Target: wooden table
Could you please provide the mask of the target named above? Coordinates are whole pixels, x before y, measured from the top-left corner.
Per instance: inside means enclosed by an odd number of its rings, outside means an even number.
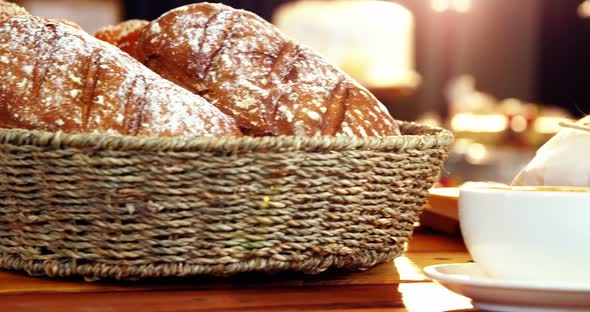
[[[56,280],[29,277],[15,272],[0,272],[0,311],[131,311],[135,312],[154,311],[315,311],[471,311],[470,300],[454,294],[429,280],[423,275],[422,268],[432,264],[466,262],[471,260],[460,238],[418,232],[410,242],[407,252],[392,263],[382,264],[364,272],[326,272],[319,275],[281,274],[272,276],[261,274],[245,274],[228,279],[202,278],[169,279],[134,282],[100,282],[88,283],[77,280]]]

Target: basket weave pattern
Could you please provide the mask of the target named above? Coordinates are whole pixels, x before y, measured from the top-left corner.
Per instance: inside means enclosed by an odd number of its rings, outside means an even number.
[[[289,137],[209,139],[145,138],[92,134],[69,134],[13,129],[0,131],[0,268],[26,270],[29,274],[55,276],[81,275],[90,278],[132,279],[162,276],[182,276],[202,274],[227,275],[247,271],[270,271],[293,270],[316,274],[330,267],[349,269],[365,269],[383,261],[390,261],[402,252],[404,244],[410,237],[430,187],[439,173],[453,139],[449,132],[410,123],[400,123],[404,137],[360,139],[335,137],[307,138]]]

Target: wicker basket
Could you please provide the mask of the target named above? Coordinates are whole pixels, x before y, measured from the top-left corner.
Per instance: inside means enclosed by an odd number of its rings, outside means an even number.
[[[437,177],[453,139],[449,131],[401,122],[402,137],[361,139],[338,137],[285,137],[217,139],[146,138],[95,134],[68,134],[16,129],[0,131],[0,268],[22,270],[34,275],[62,276],[79,275],[89,278],[137,279],[147,277],[196,275],[201,274],[226,275],[247,271],[273,271],[292,270],[316,274],[329,268],[364,269],[399,256],[411,235],[427,195],[427,191]]]

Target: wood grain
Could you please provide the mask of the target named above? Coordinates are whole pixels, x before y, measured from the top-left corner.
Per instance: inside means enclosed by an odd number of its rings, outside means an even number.
[[[357,285],[348,287],[340,287],[336,286],[320,287],[253,289],[244,289],[237,291],[216,290],[160,292],[156,293],[143,291],[127,293],[112,292],[106,293],[84,293],[73,296],[66,302],[62,301],[56,301],[52,294],[34,294],[27,296],[28,300],[20,300],[19,295],[11,295],[4,298],[3,302],[13,302],[12,306],[4,306],[10,311],[14,309],[34,309],[40,306],[52,310],[84,311],[85,307],[99,308],[103,306],[108,307],[109,311],[129,311],[138,306],[147,306],[153,311],[172,311],[170,307],[182,311],[226,311],[230,310],[243,311],[253,310],[284,311],[299,309],[303,307],[309,309],[337,310],[348,307],[355,308],[400,308],[404,306],[400,295],[396,290],[397,285]]]
[[[128,292],[94,292],[60,295],[61,299],[54,294],[43,293],[22,295],[14,294],[2,296],[3,308],[7,311],[90,311],[134,311],[139,307],[153,311],[288,311],[302,310],[311,311],[341,311],[345,310],[368,311],[374,310],[385,311],[406,311],[408,306],[417,311],[444,311],[459,308],[470,308],[469,301],[465,298],[454,295],[431,283],[414,283],[410,284],[388,284],[312,287],[285,287],[262,289],[242,289],[238,291],[229,290],[171,291],[148,292],[144,291]]]

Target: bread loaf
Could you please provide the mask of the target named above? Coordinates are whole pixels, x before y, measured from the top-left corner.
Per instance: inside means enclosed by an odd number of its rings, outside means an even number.
[[[155,136],[235,136],[240,134],[235,121],[202,98],[183,89],[157,75],[122,51],[79,30],[61,23],[31,16],[17,16],[0,21],[0,111],[0,127],[35,129],[51,131],[62,130],[68,132],[112,132],[121,134]]]
[[[133,55],[143,63],[164,77],[203,97],[234,118],[244,133],[252,135],[289,135],[312,136],[318,135],[377,136],[387,136],[400,134],[397,125],[384,106],[365,88],[310,49],[293,42],[273,26],[254,14],[219,4],[198,3],[178,8],[163,15],[141,31]]]
[[[8,18],[19,15],[29,15],[29,12],[24,8],[18,5],[13,3],[0,0],[0,20]]]
[[[0,20],[8,18],[15,16],[24,15],[31,15],[25,8],[18,5],[14,3],[0,0]],[[64,24],[81,30],[80,26],[73,22],[65,19],[57,19],[53,21],[59,22]]]
[[[95,33],[95,37],[102,40],[110,43],[118,47],[128,53],[132,52],[140,32],[150,22],[143,20],[131,19],[133,20],[128,20],[116,25],[108,26],[101,28]]]

